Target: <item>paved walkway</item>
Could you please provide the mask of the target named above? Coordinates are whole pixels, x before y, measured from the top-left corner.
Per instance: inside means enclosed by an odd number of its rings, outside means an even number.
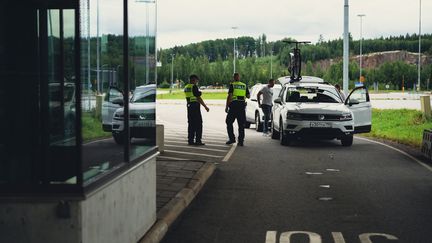
[[[226,135],[219,132],[211,131],[211,129],[206,129],[202,140],[207,144],[204,146],[189,146],[187,143],[187,129],[182,125],[178,125],[168,122],[164,122],[159,119],[159,122],[163,122],[165,126],[164,133],[164,150],[157,158],[156,168],[157,172],[156,198],[157,202],[157,221],[152,228],[140,242],[144,243],[155,242],[159,242],[165,234],[170,226],[199,192],[215,169],[217,164],[226,162],[233,153],[237,145],[225,145]]]

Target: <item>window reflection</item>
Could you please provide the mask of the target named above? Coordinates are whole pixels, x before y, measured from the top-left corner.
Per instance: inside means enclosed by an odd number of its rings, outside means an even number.
[[[83,72],[82,81],[85,85],[82,94],[83,100],[82,119],[83,125],[82,129],[83,141],[83,177],[85,182],[89,183],[98,176],[110,171],[125,162],[124,149],[124,143],[117,137],[113,130],[114,113],[123,107],[123,97],[124,81],[122,73],[123,59],[123,2],[111,0],[103,1],[91,0],[89,3],[90,8],[88,12],[89,16],[84,16],[81,38],[81,46],[82,56],[88,57],[81,62]],[[86,28],[90,25],[90,29]]]
[[[130,110],[129,114],[130,120],[130,129],[131,145],[130,156],[132,160],[142,155],[155,145],[156,130],[155,125],[155,112],[156,90],[155,80],[156,74],[155,35],[155,14],[156,14],[154,1],[141,1],[128,0],[129,10],[129,25],[130,29],[129,36],[129,45],[130,49],[129,58],[129,76],[133,93],[130,104]]]
[[[47,50],[40,51],[47,51],[47,80],[41,80],[43,87],[47,87],[48,104],[42,102],[42,107],[47,105],[48,113],[49,147],[47,156],[49,167],[46,171],[49,171],[49,183],[77,183],[75,178],[77,170],[76,161],[77,160],[75,128],[76,120],[75,82],[74,51],[74,44],[75,38],[74,33],[75,17],[75,10],[52,9],[47,11]],[[46,40],[42,36],[41,41]],[[49,83],[45,86],[46,81]]]

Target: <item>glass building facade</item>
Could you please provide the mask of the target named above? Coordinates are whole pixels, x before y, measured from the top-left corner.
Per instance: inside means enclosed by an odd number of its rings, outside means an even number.
[[[36,0],[21,1],[8,0],[0,2],[0,125],[3,129],[0,138],[0,197],[65,195],[79,197],[111,181],[116,175],[130,169],[156,153],[155,121],[156,73],[156,5],[154,1],[132,0]]]

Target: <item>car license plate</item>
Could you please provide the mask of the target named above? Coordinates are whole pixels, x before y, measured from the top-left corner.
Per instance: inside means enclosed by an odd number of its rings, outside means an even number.
[[[145,121],[134,121],[131,125],[131,126],[136,127],[151,127],[155,126],[155,122],[153,121],[147,121],[143,120]]]
[[[311,128],[330,128],[331,126],[331,124],[330,123],[322,122],[311,122],[310,125]]]

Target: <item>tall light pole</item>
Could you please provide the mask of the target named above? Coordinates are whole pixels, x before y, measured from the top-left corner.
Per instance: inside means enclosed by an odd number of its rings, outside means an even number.
[[[236,39],[235,30],[239,28],[235,26],[230,28],[233,29],[234,35],[234,39],[233,54],[233,70],[235,74],[236,70]]]
[[[419,0],[419,49],[418,66],[418,78],[417,91],[420,91],[421,79],[421,13],[422,13],[421,9],[422,3],[421,5],[421,0]]]
[[[348,95],[349,75],[349,2],[350,1],[346,0],[344,2],[344,31],[343,52],[343,91],[345,95]]]
[[[271,60],[270,65],[270,77],[272,80],[273,76],[273,72],[272,63],[273,51],[273,47],[270,52],[271,56],[270,55]]]
[[[171,82],[170,89],[170,93],[172,93],[173,80],[173,76],[174,66],[173,66],[175,54],[171,54],[171,61],[172,59],[171,68]]]
[[[100,91],[100,68],[101,70],[100,63],[100,45],[99,26],[99,22],[100,18],[99,9],[99,0],[97,0],[97,8],[96,6],[97,11],[96,36],[96,56],[97,76],[97,84],[96,82],[97,88],[97,92],[99,95]]]
[[[360,72],[359,80],[362,81],[362,42],[363,38],[362,33],[362,28],[363,30],[362,23],[363,17],[367,16],[364,14],[359,14],[357,15],[360,19],[360,56],[359,60]]]
[[[149,9],[148,4],[151,3],[155,4],[156,16],[155,26],[156,26],[157,16],[157,5],[156,0],[135,0],[135,2],[138,2],[145,3],[146,11],[146,84],[150,83],[149,82],[150,65],[149,60],[150,53],[149,48],[149,40],[150,36],[149,31],[149,21],[150,23],[149,16]],[[155,68],[157,72],[157,68],[155,66]],[[156,32],[155,34],[155,39],[156,37]],[[156,51],[155,53],[155,58],[156,56]]]

